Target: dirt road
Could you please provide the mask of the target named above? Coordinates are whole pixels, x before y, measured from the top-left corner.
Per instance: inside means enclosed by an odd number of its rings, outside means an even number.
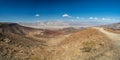
[[[105,34],[112,40],[116,42],[115,44],[119,45],[120,47],[120,34],[113,33],[108,31],[104,30],[104,28],[100,27],[94,27],[92,28],[97,29],[101,32]]]

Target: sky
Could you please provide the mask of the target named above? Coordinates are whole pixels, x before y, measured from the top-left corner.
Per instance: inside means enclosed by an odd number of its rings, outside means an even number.
[[[119,22],[120,20],[120,0],[0,0],[0,21],[3,22],[31,22],[42,21],[46,20],[45,21],[57,20],[70,21],[68,20],[75,21],[89,21],[93,20],[98,21],[104,21],[115,22]]]

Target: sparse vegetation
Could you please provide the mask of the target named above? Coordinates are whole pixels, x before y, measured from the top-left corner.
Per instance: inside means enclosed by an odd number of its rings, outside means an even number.
[[[113,44],[114,42],[110,39],[103,33],[96,29],[89,28],[81,31],[77,31],[77,30],[74,32],[67,31],[67,32],[63,30],[57,30],[55,31],[34,29],[17,25],[16,27],[16,23],[14,28],[14,25],[8,25],[10,24],[4,25],[8,27],[6,28],[4,28],[1,23],[2,28],[0,28],[0,29],[5,30],[0,33],[0,60],[119,60],[120,52],[119,46]],[[9,27],[13,26],[12,27],[12,28]],[[4,31],[4,35],[3,33]],[[15,31],[12,31],[13,30]],[[50,37],[47,37],[48,36]]]

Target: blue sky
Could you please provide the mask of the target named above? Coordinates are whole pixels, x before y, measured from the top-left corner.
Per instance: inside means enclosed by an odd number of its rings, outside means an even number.
[[[31,22],[47,20],[47,21],[54,20],[77,20],[82,21],[87,20],[91,21],[89,20],[102,20],[102,21],[104,20],[113,22],[118,21],[119,21],[120,17],[120,0],[0,0],[0,21],[5,22]]]

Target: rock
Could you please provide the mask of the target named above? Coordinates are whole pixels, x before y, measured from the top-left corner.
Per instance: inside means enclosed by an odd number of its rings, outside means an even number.
[[[6,37],[3,41],[7,43],[9,43],[11,40],[7,38]]]

